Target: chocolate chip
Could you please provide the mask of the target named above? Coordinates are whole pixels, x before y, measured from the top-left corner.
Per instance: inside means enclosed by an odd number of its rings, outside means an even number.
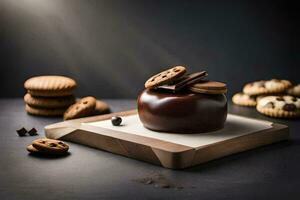
[[[262,107],[266,108],[274,108],[274,103],[272,102],[268,102],[267,104]]]
[[[58,145],[54,143],[51,143],[47,145],[50,147],[56,147]]]
[[[288,111],[295,111],[297,109],[296,105],[292,104],[286,104],[283,106],[283,110]]]
[[[42,140],[38,142],[44,144],[47,142],[43,140]]]
[[[113,126],[120,126],[122,122],[122,118],[118,116],[113,116],[111,119],[111,124],[112,122]]]
[[[283,97],[277,97],[276,100],[279,101],[284,101]]]
[[[60,142],[57,143],[63,147],[67,146],[64,144],[66,143]]]
[[[295,102],[297,101],[297,98],[296,97],[292,97],[292,101]]]
[[[28,133],[31,137],[32,136],[38,135],[37,130],[34,128],[32,128],[32,129],[28,131]]]
[[[17,134],[21,137],[26,136],[27,131],[24,127],[20,128],[22,129],[16,130]]]

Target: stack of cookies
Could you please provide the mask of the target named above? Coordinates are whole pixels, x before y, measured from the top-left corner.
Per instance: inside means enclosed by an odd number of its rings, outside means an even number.
[[[73,94],[73,92],[77,84],[73,79],[63,76],[37,76],[29,79],[23,84],[27,92],[24,97],[25,104],[26,104],[25,108],[28,113],[33,115],[46,116],[64,116],[65,120],[78,118],[85,117],[93,115],[98,115],[105,114],[110,112],[109,106],[105,102],[98,100],[91,96],[83,98],[77,101],[76,100]]]
[[[67,77],[61,76],[36,76],[38,77],[33,77],[27,80],[24,84],[25,89],[27,90],[27,94],[23,97],[26,104],[25,109],[30,114],[44,116],[62,116],[66,109],[75,102],[75,98],[73,94],[73,90],[74,90],[76,86],[76,82],[72,79]]]
[[[237,105],[243,106],[247,106],[256,107],[257,111],[265,115],[273,117],[284,118],[291,118],[300,117],[300,97],[300,84],[293,86],[290,81],[286,80],[270,79],[272,80],[265,80],[252,82],[245,85],[242,92],[235,94],[232,98],[233,103]]]

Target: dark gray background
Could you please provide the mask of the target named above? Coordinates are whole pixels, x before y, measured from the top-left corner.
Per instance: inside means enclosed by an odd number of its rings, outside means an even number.
[[[79,86],[77,91],[77,95],[93,95],[104,98],[134,98],[143,87],[144,81],[151,75],[170,65],[182,64],[187,66],[190,71],[207,70],[211,79],[227,82],[229,89],[229,95],[241,89],[242,85],[247,82],[259,79],[280,78],[289,79],[294,82],[299,82],[299,59],[297,55],[296,30],[296,13],[298,9],[292,1],[172,1],[140,1],[52,0],[0,0],[0,50],[1,56],[0,63],[1,67],[0,80],[1,90],[0,97],[20,97],[24,95],[23,82],[30,76],[46,74],[59,74],[71,76],[78,82]]]

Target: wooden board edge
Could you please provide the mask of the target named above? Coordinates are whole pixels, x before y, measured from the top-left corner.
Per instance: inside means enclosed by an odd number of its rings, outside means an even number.
[[[182,169],[196,165],[236,153],[255,148],[261,146],[288,139],[289,133],[288,127],[286,125],[278,124],[272,124],[273,127],[269,129],[231,139],[199,148],[194,148],[163,141],[164,142],[171,145],[172,148],[160,148],[161,145],[155,145],[155,142],[147,144],[147,142],[140,144],[137,142],[127,141],[124,137],[120,138],[115,138],[111,137],[106,141],[113,142],[112,140],[120,141],[118,142],[123,145],[123,149],[127,149],[126,153],[117,150],[89,145],[90,146],[115,153],[145,161],[162,166],[166,168],[175,169]],[[108,119],[115,115],[125,116],[129,115],[136,114],[138,110],[131,110],[129,111],[121,112],[72,120],[67,121],[54,124],[45,127],[46,136],[53,137],[55,135],[68,140],[69,134],[73,134],[79,131],[89,131],[87,130],[82,130],[78,129],[82,123],[91,122]],[[149,154],[149,147],[154,155],[149,156],[153,159],[144,159],[137,154],[139,153],[128,146],[141,146],[140,151],[147,151]],[[174,151],[170,151],[170,149],[176,149],[173,145],[183,146]],[[63,131],[62,135],[56,134]],[[243,147],[243,142],[248,140]],[[258,138],[259,142],[254,143]],[[121,133],[125,136],[124,132]],[[143,137],[142,135],[137,137]]]
[[[223,157],[237,153],[257,148],[263,146],[289,139],[289,130],[288,126],[282,124],[278,124],[274,123],[272,128],[264,131],[260,131],[256,133],[246,135],[235,138],[210,145],[197,149],[195,149],[195,155],[193,160],[190,166],[193,166]]]
[[[182,169],[190,167],[211,161],[216,159],[256,148],[289,139],[289,130],[288,126],[282,124],[278,124],[274,123],[270,129],[251,134],[244,135],[239,137],[216,143],[199,148],[195,148],[190,150],[185,151],[176,153],[171,153],[163,151],[159,149],[153,149],[159,159],[163,167],[173,169]]]

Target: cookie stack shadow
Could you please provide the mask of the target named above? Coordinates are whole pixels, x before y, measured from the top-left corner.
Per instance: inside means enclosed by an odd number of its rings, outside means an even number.
[[[243,92],[236,93],[232,98],[233,103],[237,105],[242,106],[256,107],[256,110],[262,114],[272,117],[281,118],[293,118],[300,117],[300,84],[294,85],[289,81],[285,80],[272,79],[268,80],[257,81],[246,84],[243,88]]]
[[[68,77],[62,76],[37,76],[27,79],[24,84],[24,88],[28,91],[27,92],[24,97],[25,105],[25,109],[28,114],[48,117],[53,116],[64,116],[64,120],[96,115],[105,114],[110,112],[109,105],[102,101],[97,100],[93,97],[87,97],[77,100],[74,95],[74,90],[77,86],[76,81]]]

